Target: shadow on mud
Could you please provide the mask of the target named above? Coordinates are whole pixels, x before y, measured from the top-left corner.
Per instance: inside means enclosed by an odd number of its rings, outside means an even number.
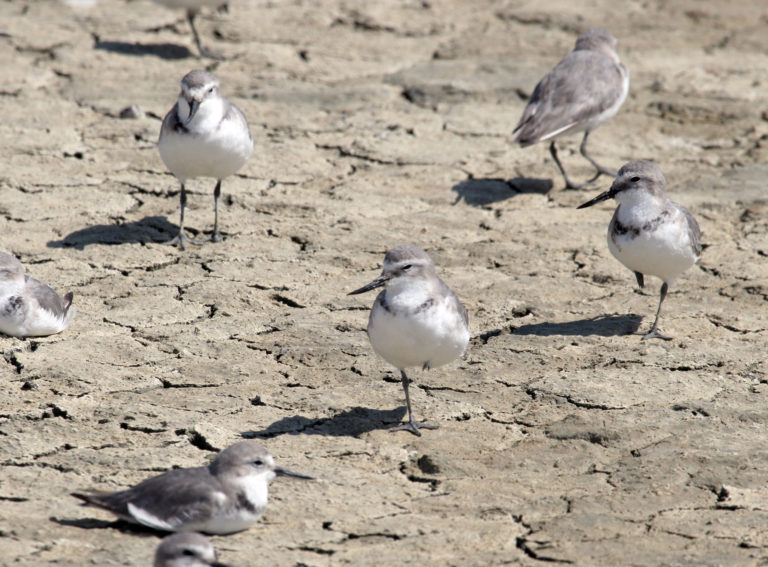
[[[637,332],[643,318],[638,315],[603,315],[592,318],[558,323],[541,323],[529,325],[524,325],[514,330],[512,334],[523,335],[553,336],[557,335],[568,336],[590,336],[595,335],[608,337],[633,334]]]
[[[193,53],[185,46],[166,43],[152,44],[143,44],[134,42],[104,41],[97,41],[94,45],[95,50],[103,50],[124,55],[139,56],[153,56],[168,60],[176,60],[194,57]]]
[[[124,533],[139,535],[158,535],[162,538],[163,534],[149,527],[122,520],[114,520],[110,521],[91,518],[67,519],[53,516],[48,518],[53,522],[62,526],[73,527],[84,529],[114,529]]]
[[[499,178],[483,178],[481,179],[472,179],[461,182],[452,187],[452,191],[457,192],[457,197],[453,204],[457,204],[462,200],[470,206],[483,206],[502,201],[521,193],[531,193],[546,194],[553,188],[552,179],[516,178],[507,180]]]
[[[47,246],[51,248],[75,248],[81,250],[86,246],[91,244],[116,245],[131,243],[161,243],[170,240],[178,231],[178,225],[171,223],[163,216],[151,216],[138,221],[121,224],[97,225],[72,232],[61,240],[48,242]],[[195,236],[195,230],[188,228],[187,232]]]
[[[377,410],[360,407],[356,407],[329,418],[309,418],[302,416],[295,416],[284,418],[273,423],[263,430],[243,432],[242,436],[246,438],[267,439],[286,434],[295,434],[338,436],[357,436],[375,430],[388,429],[400,423],[406,414],[406,407],[402,406],[393,410]]]

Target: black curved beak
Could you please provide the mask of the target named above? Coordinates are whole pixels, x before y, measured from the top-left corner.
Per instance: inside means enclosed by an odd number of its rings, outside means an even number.
[[[589,207],[598,203],[602,201],[607,200],[615,196],[616,192],[612,186],[609,190],[602,193],[596,197],[578,206],[577,209],[581,209]]]
[[[392,277],[388,274],[383,274],[368,284],[358,289],[348,293],[348,295],[354,295],[363,293],[382,286]]]
[[[313,477],[294,472],[284,468],[279,467],[275,467],[273,470],[277,476],[284,476],[306,480],[315,480],[315,478]]]
[[[227,564],[216,561],[216,562],[210,564],[210,567],[232,567],[228,564]]]
[[[195,99],[190,100],[192,101],[188,101],[190,108],[189,115],[184,122],[185,126],[189,124],[196,114],[198,110],[201,102]]]

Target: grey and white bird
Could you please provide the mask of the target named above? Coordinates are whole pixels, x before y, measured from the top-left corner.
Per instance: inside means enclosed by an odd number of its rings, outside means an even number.
[[[455,293],[437,276],[434,263],[425,251],[414,245],[407,244],[398,246],[388,251],[384,259],[382,275],[348,295],[358,294],[384,286],[384,290],[379,293],[371,309],[367,330],[370,341],[376,353],[399,370],[406,400],[409,422],[395,427],[391,431],[406,430],[420,437],[420,429],[435,429],[439,426],[420,423],[413,418],[409,394],[409,380],[405,368],[421,367],[425,370],[447,364],[464,355],[470,337],[467,312]]]
[[[207,7],[216,8],[226,4],[226,0],[153,0],[157,3],[172,9],[185,9],[188,22],[192,31],[195,43],[201,57],[207,57],[215,59],[221,58],[203,46],[195,26],[195,19],[200,12],[201,8]]]
[[[158,142],[159,153],[164,163],[181,184],[181,211],[179,234],[167,244],[178,244],[183,250],[186,243],[201,244],[188,238],[184,231],[184,213],[187,201],[186,182],[195,177],[211,177],[217,180],[214,192],[215,221],[211,240],[215,242],[221,240],[218,221],[218,207],[222,180],[238,171],[247,161],[253,150],[253,141],[247,121],[242,111],[219,92],[219,80],[206,70],[192,70],[181,80],[181,91],[177,101],[163,121]]]
[[[228,567],[227,565],[218,561],[215,549],[209,540],[199,533],[193,532],[185,532],[181,533],[175,533],[164,538],[156,550],[153,567]]]
[[[643,339],[657,338],[668,340],[672,338],[659,333],[658,326],[661,310],[669,288],[680,274],[695,264],[699,259],[702,251],[701,234],[697,221],[687,209],[667,197],[666,190],[666,180],[660,168],[653,162],[641,160],[627,163],[619,171],[610,189],[578,207],[582,209],[611,198],[615,199],[618,204],[608,228],[607,238],[609,250],[621,263],[634,272],[638,285],[643,288],[645,275],[656,276],[662,280],[659,303],[654,322],[649,332],[643,335]]]
[[[602,174],[615,176],[616,172],[599,165],[587,152],[586,145],[590,133],[616,114],[626,98],[629,88],[629,72],[621,62],[615,50],[617,41],[607,30],[596,28],[586,31],[578,37],[574,49],[538,82],[515,130],[513,140],[526,147],[539,142],[550,140],[550,152],[566,183],[567,190],[583,186],[570,181],[558,157],[555,140],[562,135],[585,131],[579,152],[596,168],[597,173],[588,183],[593,181]]]
[[[48,285],[30,276],[26,275],[22,264],[15,256],[0,251],[0,333],[16,337],[45,336],[58,333],[69,327],[76,312],[72,306],[73,293],[69,292],[62,298]]]
[[[162,531],[197,531],[213,534],[228,534],[243,530],[259,520],[266,510],[268,499],[268,484],[277,476],[286,476],[309,480],[313,478],[275,466],[273,458],[262,445],[255,441],[241,441],[221,451],[209,466],[170,470],[158,476],[147,479],[129,489],[117,492],[88,492],[71,494],[89,505],[107,510],[124,520]]]

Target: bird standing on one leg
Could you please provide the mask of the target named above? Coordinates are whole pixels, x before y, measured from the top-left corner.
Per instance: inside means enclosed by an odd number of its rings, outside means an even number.
[[[649,161],[634,161],[626,164],[621,168],[610,189],[578,207],[585,208],[613,197],[619,203],[610,222],[608,230],[608,245],[611,252],[621,263],[634,272],[639,286],[644,287],[644,275],[658,276],[662,281],[660,299],[653,326],[643,339],[656,338],[667,340],[672,338],[659,333],[658,326],[661,310],[669,288],[678,276],[698,261],[702,251],[700,228],[696,220],[687,209],[669,199],[666,194],[666,179],[657,165]]]
[[[176,103],[166,116],[162,124],[158,145],[160,155],[167,167],[179,180],[181,187],[180,203],[181,207],[179,234],[167,244],[177,244],[184,250],[186,243],[201,244],[188,238],[184,231],[184,214],[187,201],[186,181],[196,177],[211,177],[217,180],[214,192],[215,221],[211,240],[217,243],[221,238],[218,222],[218,208],[222,180],[238,171],[247,161],[253,150],[253,140],[245,117],[240,109],[219,93],[219,81],[210,73],[204,70],[193,70],[182,79],[180,93]]]
[[[349,293],[349,295],[362,293],[383,286],[387,286],[378,295],[371,310],[367,331],[375,352],[399,370],[405,395],[409,419],[408,423],[393,427],[391,431],[406,430],[420,437],[420,429],[436,429],[438,425],[429,425],[417,422],[413,416],[408,389],[410,381],[404,369],[415,366],[427,369],[444,365],[463,355],[470,337],[466,310],[454,292],[437,276],[433,262],[426,252],[413,245],[400,245],[387,252],[384,261],[382,274],[367,285]]]
[[[602,174],[615,176],[616,172],[599,165],[587,152],[586,147],[589,134],[616,114],[626,98],[629,88],[629,71],[620,61],[615,49],[617,41],[608,31],[595,27],[580,35],[573,50],[539,81],[514,131],[513,140],[526,147],[541,141],[551,140],[550,152],[566,183],[566,189],[575,189],[583,186],[570,181],[558,157],[554,140],[560,136],[569,133],[585,131],[579,152],[596,168],[597,173],[588,183],[593,181]]]

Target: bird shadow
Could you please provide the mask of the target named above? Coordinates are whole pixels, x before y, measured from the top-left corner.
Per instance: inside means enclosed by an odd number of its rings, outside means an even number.
[[[51,516],[50,521],[62,526],[91,530],[92,529],[115,529],[122,533],[147,536],[154,535],[158,535],[157,531],[147,526],[136,524],[119,519],[110,521],[91,518],[70,519]]]
[[[138,221],[121,224],[105,225],[97,225],[74,231],[60,240],[47,242],[47,246],[51,248],[75,248],[81,251],[86,246],[92,244],[98,244],[115,245],[131,243],[145,243],[150,242],[159,243],[167,241],[178,232],[178,226],[171,223],[164,216],[150,216]]]
[[[461,200],[472,206],[483,206],[502,201],[521,193],[531,193],[546,194],[552,189],[553,183],[551,179],[540,179],[519,177],[507,180],[499,178],[493,178],[471,179],[463,181],[453,186],[451,190],[457,192],[457,197],[453,204],[458,204]]]
[[[541,323],[522,326],[514,330],[514,334],[521,335],[553,336],[557,335],[572,336],[590,336],[595,335],[607,337],[625,335],[630,335],[636,333],[642,320],[642,316],[636,315],[602,315],[593,318],[557,323]]]
[[[153,56],[168,60],[179,60],[194,57],[193,53],[187,47],[179,45],[166,43],[150,44],[144,44],[136,42],[102,41],[97,41],[94,46],[95,49],[102,50],[124,55],[137,56]]]
[[[329,418],[309,418],[297,415],[281,419],[273,423],[263,430],[243,432],[241,437],[248,438],[268,439],[286,434],[296,435],[300,434],[334,436],[357,436],[375,430],[388,429],[401,422],[406,413],[406,407],[402,406],[393,410],[377,410],[360,407],[356,407]]]

